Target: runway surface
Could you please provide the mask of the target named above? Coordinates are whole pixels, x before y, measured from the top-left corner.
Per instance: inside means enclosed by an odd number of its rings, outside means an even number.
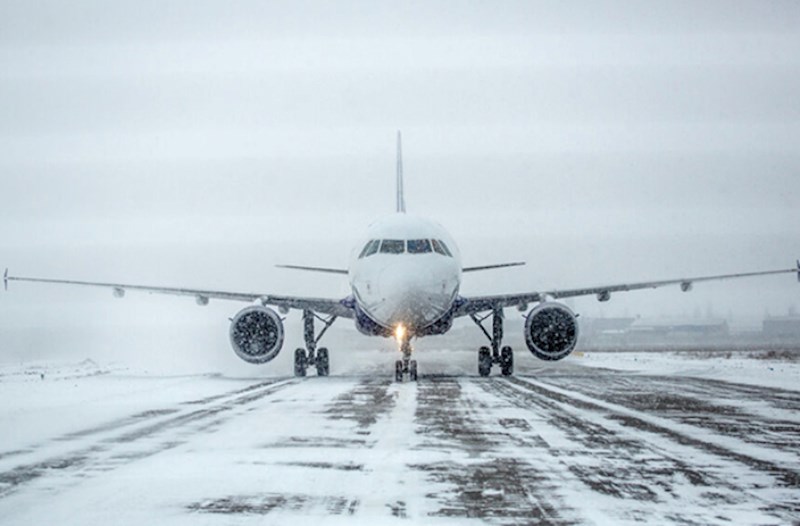
[[[147,377],[121,371],[18,381],[0,378],[0,394],[19,397],[14,411],[6,398],[0,466],[0,524],[294,524],[310,520],[321,524],[382,523],[467,524],[800,524],[800,391],[674,375],[645,374],[585,367],[575,360],[555,366],[527,367],[517,376],[423,375],[418,383],[395,384],[387,371],[330,377],[242,379],[214,375]]]

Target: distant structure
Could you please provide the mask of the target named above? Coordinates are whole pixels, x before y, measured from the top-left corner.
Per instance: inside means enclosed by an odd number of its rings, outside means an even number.
[[[761,330],[736,328],[732,331],[727,320],[722,318],[594,318],[584,319],[585,330],[581,333],[583,345],[593,348],[621,348],[678,347],[704,345],[746,346],[761,345],[790,345],[799,349],[800,341],[800,315],[791,312],[786,316],[766,316],[762,322]]]
[[[800,340],[800,316],[794,315],[784,316],[768,317],[763,320],[762,331],[764,336],[772,340]]]
[[[584,339],[589,340],[618,337],[628,333],[632,324],[638,319],[631,317],[610,317],[608,318],[589,318],[583,320],[582,331]]]
[[[641,335],[645,334],[655,336],[667,336],[690,337],[695,336],[706,337],[727,336],[730,332],[729,326],[726,320],[722,319],[673,318],[664,318],[666,319],[645,320],[641,319],[634,322],[631,326],[629,332],[633,335]]]
[[[693,318],[643,318],[622,317],[618,318],[595,318],[583,320],[585,329],[582,334],[584,344],[591,346],[606,347],[617,347],[686,344],[725,340],[730,337],[730,328],[726,319],[716,318],[707,319]]]

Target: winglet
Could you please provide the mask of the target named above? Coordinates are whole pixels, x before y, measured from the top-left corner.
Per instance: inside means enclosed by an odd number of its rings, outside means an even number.
[[[798,259],[797,262],[797,276],[799,283],[800,281],[800,259]]]
[[[396,211],[399,213],[406,213],[405,205],[403,185],[402,147],[401,142],[401,133],[398,129],[397,136],[397,160],[396,173],[397,177],[396,188]]]
[[[6,268],[4,274],[3,283],[4,281],[4,290],[7,291],[8,289],[8,268]]]

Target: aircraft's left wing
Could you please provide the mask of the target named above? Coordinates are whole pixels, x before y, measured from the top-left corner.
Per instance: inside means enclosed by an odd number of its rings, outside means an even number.
[[[284,309],[308,309],[322,314],[333,315],[346,318],[352,318],[354,314],[352,308],[348,307],[342,300],[332,299],[288,296],[254,293],[208,290],[174,287],[167,287],[112,283],[13,276],[9,276],[7,268],[4,275],[4,285],[7,290],[9,281],[85,286],[98,287],[111,289],[115,296],[122,297],[127,290],[173,295],[194,297],[197,303],[201,305],[207,304],[210,299],[218,299],[248,302],[258,302]]]
[[[683,291],[689,291],[696,282],[712,281],[787,273],[797,273],[800,282],[800,259],[796,268],[720,275],[661,280],[571,289],[471,297],[464,297],[456,310],[456,316],[463,316],[506,307],[524,307],[528,304],[543,301],[547,299],[559,299],[582,296],[595,295],[599,301],[608,301],[612,293],[655,288],[671,285],[679,285]]]

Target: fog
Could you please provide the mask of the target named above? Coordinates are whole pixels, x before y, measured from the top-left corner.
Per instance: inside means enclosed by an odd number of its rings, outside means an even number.
[[[403,130],[407,210],[436,219],[457,238],[467,266],[525,259],[527,267],[464,276],[463,295],[526,291],[719,273],[789,268],[800,255],[800,97],[800,6],[795,2],[401,2],[73,2],[0,0],[0,265],[19,275],[335,297],[347,295],[346,278],[274,269],[276,263],[345,267],[354,244],[370,221],[394,210],[394,133]],[[130,294],[121,302],[105,291],[16,283],[0,296],[0,358],[71,354],[163,357],[172,353],[225,364],[236,360],[227,343],[227,321],[242,305],[219,301],[200,309],[189,299]],[[689,295],[673,289],[614,295],[608,304],[587,297],[570,303],[583,316],[690,316],[699,311],[738,321],[785,313],[798,302],[800,286],[790,274],[746,281],[698,285]],[[301,342],[296,313],[288,318],[287,349]]]

